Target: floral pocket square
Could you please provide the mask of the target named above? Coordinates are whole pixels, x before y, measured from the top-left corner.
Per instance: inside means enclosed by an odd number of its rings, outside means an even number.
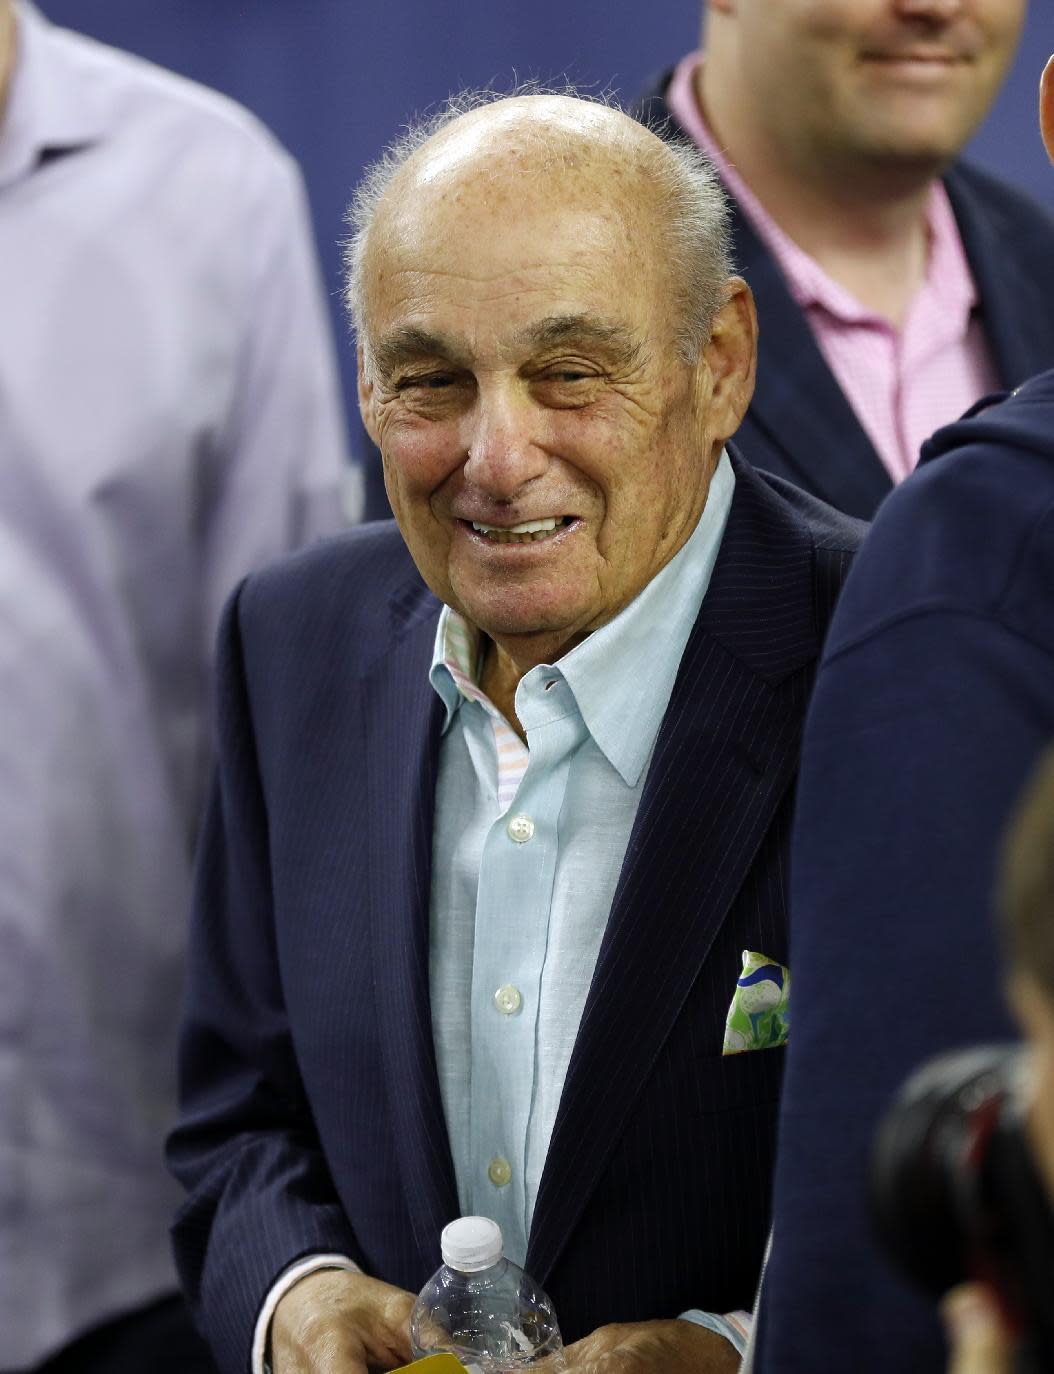
[[[724,1055],[780,1046],[786,1043],[789,1027],[790,970],[761,953],[745,950],[742,955],[742,968],[727,1015],[723,1046]]]

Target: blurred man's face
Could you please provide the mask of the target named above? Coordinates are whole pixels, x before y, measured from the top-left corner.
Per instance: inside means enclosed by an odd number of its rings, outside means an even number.
[[[437,595],[514,653],[517,640],[550,637],[564,652],[627,605],[687,539],[704,505],[714,458],[750,395],[753,342],[749,304],[742,291],[723,316],[724,336],[691,365],[678,356],[670,286],[654,224],[610,167],[576,166],[573,171],[505,170],[499,155],[463,171],[439,162],[402,194],[402,203],[375,231],[367,257],[368,326],[375,369],[362,388],[364,418],[382,453],[390,503],[415,562]]]
[[[738,17],[744,77],[759,104],[758,113],[776,144],[795,158],[825,158],[842,170],[864,163],[912,164],[937,170],[953,159],[984,117],[1007,71],[1024,19],[1026,0],[725,0]]]

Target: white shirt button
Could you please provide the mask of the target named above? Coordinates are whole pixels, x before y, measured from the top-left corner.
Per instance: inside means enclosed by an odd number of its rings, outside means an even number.
[[[503,1156],[496,1156],[491,1161],[487,1170],[490,1181],[497,1187],[504,1187],[510,1182],[512,1173],[510,1163]]]
[[[494,1003],[496,1007],[503,1015],[510,1016],[519,1011],[522,1005],[522,996],[519,990],[513,985],[503,985],[494,994]]]
[[[520,814],[512,816],[508,821],[506,828],[510,838],[519,845],[531,840],[535,831],[534,822],[525,815]]]

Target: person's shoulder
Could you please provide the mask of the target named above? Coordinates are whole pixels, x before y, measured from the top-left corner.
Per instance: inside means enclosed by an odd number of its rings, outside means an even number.
[[[728,447],[737,484],[722,546],[722,556],[711,585],[735,583],[737,599],[747,589],[760,596],[775,619],[782,619],[788,630],[796,623],[798,642],[815,656],[857,551],[868,532],[866,523],[843,513],[779,476],[754,469],[733,447]]]
[[[736,502],[750,517],[741,522],[748,536],[770,551],[779,546],[800,548],[807,547],[816,554],[828,553],[851,558],[863,541],[868,529],[867,522],[844,513],[783,477],[754,467],[734,445],[730,443],[729,452],[736,478]]]
[[[860,547],[868,531],[868,522],[846,514],[780,475],[754,469],[754,476],[768,493],[774,508],[817,550],[852,554]]]
[[[914,475],[888,499],[880,513],[882,529],[909,523],[921,529],[932,528],[953,536],[972,535],[972,522],[984,519],[990,536],[986,543],[1006,552],[1010,543],[1030,531],[1054,501],[1054,373],[1053,369],[1033,378],[1007,395],[985,398],[958,420],[938,430],[923,446],[919,467]]]
[[[1047,584],[1054,573],[1054,371],[1031,380],[1005,399],[980,404],[958,421],[939,430],[925,446],[919,468],[883,502],[861,552],[840,607],[839,639],[846,642],[908,615],[931,612],[1000,616],[1016,605],[1015,587]]]
[[[1054,501],[1054,370],[1035,377],[1006,396],[985,398],[958,420],[939,429],[924,445],[918,470],[886,499],[876,519],[872,538],[876,544],[906,531],[916,538],[939,540],[946,550],[959,543],[974,565],[983,564],[982,553],[993,562],[1005,560],[1019,540],[1029,534]],[[972,541],[983,531],[987,535],[979,546]]]
[[[425,585],[393,520],[365,523],[280,558],[247,578],[239,595],[239,616],[243,625],[265,635],[274,627],[296,620],[307,636],[318,635],[339,622],[342,631],[365,637],[370,642],[386,642],[400,627],[436,613],[439,603]]]
[[[229,150],[240,156],[281,165],[292,163],[289,155],[269,129],[242,104],[216,90],[139,56],[69,29],[48,24],[45,38],[51,64],[68,88],[75,87],[108,128],[124,137],[154,138],[167,127],[177,130],[181,136],[221,155]]]
[[[395,520],[388,519],[360,524],[283,556],[250,576],[246,583],[254,595],[264,598],[298,596],[312,597],[332,584],[345,584],[349,579],[361,586],[364,600],[377,599],[395,590],[406,581],[421,581]]]

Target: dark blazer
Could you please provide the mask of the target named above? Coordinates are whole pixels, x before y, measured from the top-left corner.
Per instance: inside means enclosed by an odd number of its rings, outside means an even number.
[[[792,860],[792,941],[794,1016],[783,1096],[774,1208],[774,1241],[761,1306],[757,1371],[766,1374],[927,1374],[948,1366],[934,1304],[898,1276],[879,1251],[865,1206],[866,1163],[878,1120],[898,1086],[921,1061],[944,1050],[1016,1037],[1005,999],[993,898],[1001,832],[1021,789],[1054,731],[1054,373],[1047,373],[998,406],[941,430],[924,450],[920,467],[885,503],[846,584],[827,641],[807,724]]]
[[[434,1059],[429,1002],[428,929],[432,811],[442,709],[427,679],[440,605],[422,583],[394,525],[365,526],[249,579],[231,601],[220,638],[218,774],[202,842],[182,1063],[184,1109],[169,1158],[191,1194],[175,1228],[175,1248],[188,1296],[225,1372],[243,1374],[253,1324],[266,1290],[289,1262],[310,1251],[345,1251],[372,1274],[416,1291],[439,1263],[438,1234],[459,1208]],[[701,1303],[719,1311],[750,1305],[766,1237],[781,1049],[721,1057],[725,1017],[746,947],[786,963],[786,848],[803,716],[827,618],[863,527],[734,458],[737,488],[708,593],[682,659],[633,830],[564,1089],[533,1218],[526,1266],[551,1293],[568,1340],[609,1321],[669,1316]]]
[[[749,413],[737,436],[737,446],[757,467],[780,475],[850,514],[869,519],[891,487],[890,477],[824,359],[804,315],[790,293],[780,269],[732,197],[733,260],[755,294],[760,326],[757,384]],[[1025,194],[962,161],[951,168],[944,179],[979,296],[978,309],[1002,386],[1009,388],[1054,365],[1054,218]],[[670,73],[634,107],[633,115],[666,136],[690,138],[670,114],[664,99]]]

